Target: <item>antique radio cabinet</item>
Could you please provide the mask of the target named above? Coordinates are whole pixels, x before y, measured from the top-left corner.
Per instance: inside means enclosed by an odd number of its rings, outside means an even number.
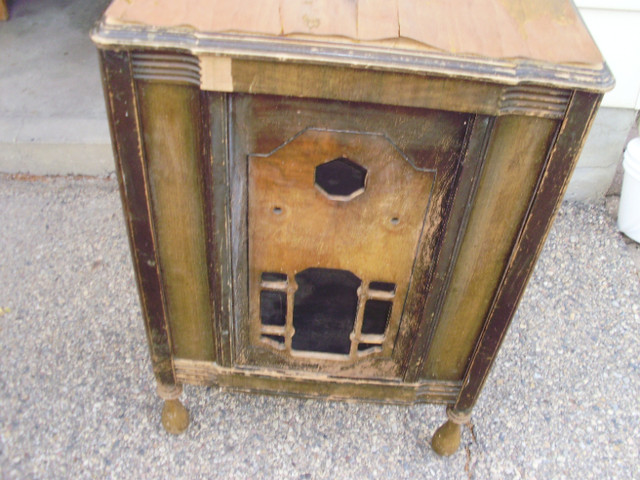
[[[459,444],[461,424],[467,421],[537,258],[602,95],[614,81],[570,1],[359,0],[253,1],[243,0],[115,0],[92,35],[99,49],[120,187],[158,392],[164,400],[163,425],[174,434],[188,426],[188,414],[178,399],[184,382],[231,389],[312,397],[400,403],[431,402],[447,404],[448,421],[435,433],[432,444],[439,454],[452,454]]]

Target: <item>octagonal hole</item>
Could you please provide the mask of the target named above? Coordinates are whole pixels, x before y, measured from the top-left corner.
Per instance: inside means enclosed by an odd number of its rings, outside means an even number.
[[[345,157],[340,157],[325,163],[317,166],[315,172],[315,184],[331,198],[338,200],[349,200],[364,192],[367,172],[365,168]]]

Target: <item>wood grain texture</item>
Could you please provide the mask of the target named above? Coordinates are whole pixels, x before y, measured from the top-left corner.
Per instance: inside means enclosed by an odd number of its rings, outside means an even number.
[[[412,383],[405,383],[374,380],[351,379],[309,374],[303,375],[292,372],[279,372],[268,369],[257,369],[223,368],[212,362],[195,361],[178,358],[174,361],[176,365],[176,376],[179,382],[200,385],[214,385],[230,391],[284,395],[302,398],[310,398],[330,400],[361,400],[370,402],[392,404],[435,403],[449,404],[454,401],[460,389],[460,382],[423,381]]]
[[[197,87],[138,81],[138,87],[145,151],[160,262],[171,330],[173,353],[182,357],[201,360],[211,360],[215,359],[205,243],[203,200],[203,183],[200,164],[201,155],[199,91]]]
[[[201,32],[238,32],[276,36],[302,35],[336,43],[388,40],[392,46],[402,40],[402,48],[422,50],[436,50],[456,54],[467,54],[495,58],[526,58],[544,62],[587,65],[601,68],[603,59],[570,0],[540,0],[533,2],[522,0],[398,0],[392,1],[370,0],[274,0],[259,2],[244,0],[191,0],[180,2],[165,0],[115,0],[104,15],[109,24],[140,24],[161,27],[190,27]]]
[[[175,383],[172,359],[172,353],[163,287],[159,263],[148,188],[146,165],[142,152],[141,127],[129,52],[103,51],[100,56],[106,102],[112,139],[116,169],[132,257],[153,370],[158,382],[169,385]]]
[[[235,199],[232,204],[232,216],[235,264],[234,278],[246,278],[239,272],[248,272],[246,221],[247,213],[246,195],[247,177],[246,155],[253,153],[268,154],[306,128],[368,132],[385,132],[389,139],[420,168],[436,170],[438,180],[432,193],[429,218],[425,226],[415,266],[415,277],[405,306],[402,327],[408,337],[393,351],[392,360],[382,357],[362,360],[355,364],[323,364],[323,368],[340,375],[371,376],[382,372],[393,377],[400,375],[413,334],[413,330],[422,319],[423,298],[429,294],[431,270],[435,267],[444,229],[441,219],[446,218],[454,201],[451,190],[462,156],[462,150],[469,127],[469,116],[457,113],[375,105],[263,96],[233,95],[231,127],[233,151],[231,196]],[[238,328],[236,340],[237,345],[236,360],[240,364],[261,365],[268,364],[281,369],[291,362],[297,368],[317,370],[318,362],[305,362],[301,359],[289,360],[271,352],[247,346],[252,344],[248,328]],[[247,300],[249,295],[244,282],[237,282],[234,292],[237,323],[241,324],[250,317]],[[465,203],[466,197],[455,200]],[[471,163],[478,161],[478,157],[472,159]]]
[[[478,113],[494,115],[499,114],[502,89],[498,84],[472,82],[468,81],[408,74],[396,74],[343,67],[257,61],[232,60],[233,91],[243,93],[266,94],[372,103]]]
[[[234,60],[232,64],[233,90],[237,92],[278,95],[373,103],[428,108],[441,110],[474,112],[495,115],[499,114],[502,89],[498,84],[465,82],[467,81],[407,74],[402,75],[340,67],[254,61]]]
[[[581,93],[576,93],[571,100],[567,115],[559,130],[557,138],[549,155],[546,167],[540,176],[540,182],[518,240],[512,252],[507,269],[502,278],[500,287],[484,325],[482,333],[465,375],[461,392],[455,406],[459,410],[467,410],[473,407],[477,400],[513,316],[541,251],[569,182],[571,172],[575,168],[579,155],[601,99],[600,95]]]
[[[539,174],[543,166],[557,126],[557,121],[535,118],[508,116],[497,119],[493,135],[489,146],[483,174],[479,186],[438,325],[429,352],[423,374],[425,378],[459,380],[463,376],[492,300],[505,268],[536,187]]]
[[[204,204],[206,219],[207,254],[209,275],[209,284],[213,314],[213,325],[217,351],[217,362],[223,366],[231,366],[233,329],[233,283],[230,227],[229,160],[228,97],[224,94],[206,92],[201,94],[202,100],[202,122],[204,135],[203,144]]]
[[[252,335],[254,343],[259,343],[259,315],[261,273],[266,272],[280,272],[292,276],[309,268],[318,267],[351,271],[363,282],[362,288],[374,281],[396,284],[396,293],[382,354],[389,356],[393,350],[395,337],[412,274],[415,256],[425,222],[441,222],[437,216],[426,217],[435,178],[435,170],[417,170],[403,154],[384,135],[378,134],[308,129],[269,155],[251,156],[249,160],[249,258],[250,314],[253,330]],[[347,158],[367,170],[366,185],[363,192],[350,200],[336,200],[321,192],[315,183],[316,167],[342,157]],[[353,350],[351,360],[358,358]]]

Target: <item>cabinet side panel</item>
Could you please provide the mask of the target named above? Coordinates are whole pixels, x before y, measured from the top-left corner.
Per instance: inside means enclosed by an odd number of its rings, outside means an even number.
[[[524,217],[527,211],[557,126],[557,121],[532,117],[505,116],[498,118],[489,147],[483,174],[479,186],[442,312],[425,365],[423,377],[435,379],[458,380],[462,378],[494,295],[501,278]]]
[[[156,259],[155,243],[148,194],[144,161],[141,152],[139,119],[129,53],[122,51],[100,51],[100,56],[105,94],[115,158],[116,168],[134,268],[136,277],[154,374],[159,382],[171,385],[175,380],[171,355],[171,349],[160,274]]]
[[[199,122],[201,115],[198,88],[186,85],[139,81],[138,88],[142,122],[144,144],[159,253],[174,354],[182,358],[202,360],[213,360],[215,356],[209,295],[203,209],[203,181],[200,166],[201,147]]]
[[[486,321],[482,334],[466,372],[461,392],[455,406],[456,410],[467,410],[472,408],[486,379],[541,250],[569,181],[571,172],[574,168],[601,99],[600,95],[577,91],[573,96],[565,118],[549,156],[549,160],[543,173],[521,234],[515,247],[500,287]]]

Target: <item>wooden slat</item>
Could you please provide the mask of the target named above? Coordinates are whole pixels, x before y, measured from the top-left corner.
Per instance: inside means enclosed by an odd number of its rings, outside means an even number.
[[[264,369],[245,370],[237,368],[222,368],[212,362],[193,361],[179,358],[175,360],[177,378],[179,382],[200,385],[215,385],[229,390],[282,395],[307,398],[316,398],[330,400],[345,400],[352,401],[356,399],[378,403],[399,404],[426,403],[451,403],[456,397],[460,389],[460,382],[423,381],[409,384],[405,383],[371,380],[348,379],[318,374],[297,374],[293,372],[282,373]]]
[[[469,121],[467,141],[460,164],[458,175],[460,179],[454,184],[455,197],[467,199],[466,202],[451,202],[451,213],[448,222],[448,227],[443,234],[443,243],[441,249],[439,264],[433,273],[433,291],[437,293],[426,297],[424,309],[426,320],[420,324],[415,333],[405,335],[412,343],[411,355],[407,357],[406,362],[407,369],[405,375],[405,381],[415,381],[422,376],[422,370],[446,294],[465,229],[486,156],[488,142],[491,136],[494,123],[494,117],[477,116]]]
[[[482,83],[446,78],[407,74],[388,74],[384,72],[317,65],[238,60],[233,59],[232,64],[233,90],[239,92],[315,98],[418,107],[442,110],[470,112],[491,115],[499,115],[502,89],[498,84]]]
[[[213,328],[217,350],[217,362],[223,366],[229,366],[231,362],[232,298],[232,284],[230,244],[230,234],[228,228],[229,209],[230,207],[228,169],[228,115],[226,94],[201,92],[203,132],[203,149],[202,164],[204,180],[205,216],[209,285],[213,315]]]

